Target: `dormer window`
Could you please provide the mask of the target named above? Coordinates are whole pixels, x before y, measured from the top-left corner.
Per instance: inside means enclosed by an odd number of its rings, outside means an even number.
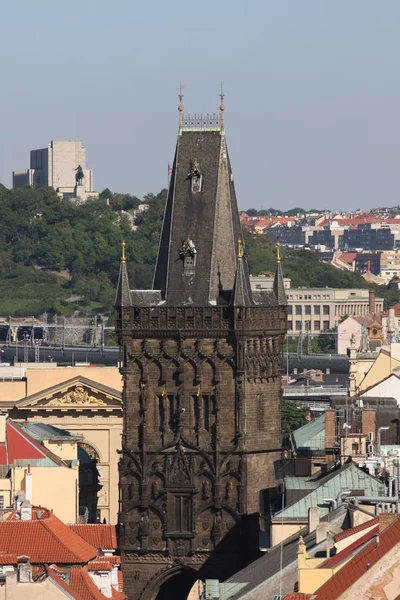
[[[194,158],[192,162],[191,161],[190,171],[187,178],[190,178],[191,182],[191,190],[193,194],[197,193],[202,191],[202,183],[203,177],[197,158]]]
[[[189,235],[182,243],[182,246],[180,252],[180,257],[183,262],[184,270],[184,275],[193,275],[195,272],[196,261],[197,255],[197,251],[193,239],[192,241]]]

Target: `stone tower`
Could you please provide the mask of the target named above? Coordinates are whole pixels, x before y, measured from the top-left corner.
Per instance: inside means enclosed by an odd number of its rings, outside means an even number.
[[[116,325],[123,357],[124,401],[124,425],[120,465],[120,525],[119,540],[124,576],[124,588],[130,600],[184,599],[196,579],[214,578],[224,579],[258,555],[259,520],[264,492],[275,487],[273,462],[280,457],[281,437],[280,422],[281,348],[287,325],[286,299],[279,257],[272,291],[252,291],[243,246],[232,172],[225,136],[223,104],[220,116],[184,118],[180,104],[180,125],[152,290],[130,290],[123,251],[116,303],[117,315]]]

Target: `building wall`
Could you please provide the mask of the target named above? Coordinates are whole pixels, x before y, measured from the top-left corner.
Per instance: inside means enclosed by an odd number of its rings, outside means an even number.
[[[70,410],[64,412],[56,408],[50,412],[34,412],[27,415],[30,421],[43,422],[68,431],[73,434],[79,434],[83,436],[83,443],[89,444],[98,453],[100,461],[96,464],[100,474],[99,483],[101,487],[98,494],[98,507],[100,520],[106,519],[107,523],[118,524],[118,452],[121,448],[122,422],[122,413],[99,411],[94,413],[82,410],[78,411]],[[13,418],[19,418],[17,413]]]
[[[318,334],[322,331],[335,328],[344,316],[363,316],[369,314],[369,289],[302,288],[292,288],[286,292],[288,303],[288,333],[299,333],[302,329],[303,333],[308,330],[313,334]],[[383,299],[376,298],[375,303],[375,313],[383,311]]]
[[[25,600],[29,597],[29,600],[43,600],[44,597],[47,600],[65,600],[68,598],[67,594],[48,579],[41,582],[29,583],[20,583],[16,581],[16,577],[11,583],[9,575],[7,576],[6,585],[0,587],[0,600]]]
[[[354,340],[354,344],[353,344],[356,348],[360,348],[362,328],[361,324],[357,321],[350,317],[338,324],[337,330],[337,352],[344,355],[347,353],[347,349],[352,345],[350,341]]]
[[[60,467],[37,467],[31,466],[30,469],[32,476],[32,487],[33,493],[32,504],[36,506],[42,506],[54,511],[58,518],[67,523],[76,523],[78,516],[78,465],[74,468]],[[20,490],[25,490],[25,482],[26,466],[21,467],[13,467],[12,472],[13,488],[15,491]]]
[[[271,535],[271,546],[275,546],[279,544],[290,537],[303,529],[308,524],[308,520],[304,520],[293,523],[284,522],[283,524],[278,522],[273,522],[270,529]]]

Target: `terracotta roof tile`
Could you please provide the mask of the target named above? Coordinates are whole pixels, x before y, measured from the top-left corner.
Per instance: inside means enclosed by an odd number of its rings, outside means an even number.
[[[70,524],[69,528],[97,549],[117,549],[117,543],[116,528],[114,525],[102,524]]]
[[[86,563],[97,556],[97,550],[74,532],[54,515],[50,513],[48,517],[26,521],[15,520],[11,518],[5,521],[0,521],[0,548],[4,553],[28,556],[32,563],[56,563],[73,564]]]
[[[367,542],[369,541],[379,533],[379,526],[377,525],[369,531],[338,553],[330,558],[319,567],[323,568],[332,568],[342,562]]]
[[[84,567],[72,567],[70,574],[70,582],[69,586],[73,592],[78,594],[83,600],[104,600],[105,596],[100,592],[89,575],[87,569]],[[127,596],[119,591],[112,589],[112,600],[126,600]]]
[[[91,562],[87,564],[88,571],[110,571],[114,568],[111,562],[103,560],[101,561],[97,560]]]
[[[17,558],[17,554],[0,553],[0,565],[4,566],[5,565],[16,565],[18,561]]]
[[[376,517],[359,525],[349,529],[342,531],[335,535],[335,543],[342,540],[357,533],[369,528],[369,527],[373,527],[379,524],[379,517]]]
[[[332,577],[316,591],[314,595],[317,600],[335,600],[354,583],[382,558],[388,552],[400,543],[400,516],[396,520],[379,535],[379,545],[374,538],[358,553]]]
[[[121,557],[117,555],[113,555],[111,556],[98,556],[96,559],[96,560],[101,561],[107,561],[114,565],[120,565],[121,563]]]

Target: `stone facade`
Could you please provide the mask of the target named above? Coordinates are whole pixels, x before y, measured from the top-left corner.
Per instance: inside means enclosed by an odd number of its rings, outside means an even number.
[[[278,266],[273,290],[253,297],[239,241],[240,227],[223,130],[187,132],[182,128],[174,166],[162,233],[155,280],[158,290],[130,291],[123,252],[118,293],[116,326],[122,351],[124,423],[120,464],[120,526],[119,539],[124,575],[124,589],[130,600],[144,599],[185,598],[196,579],[218,577],[221,581],[258,555],[259,516],[262,511],[261,498],[275,487],[273,463],[281,454],[280,399],[281,348],[286,329],[287,317],[280,266]],[[197,158],[193,158],[184,149],[195,149]],[[196,242],[196,250],[191,252],[191,239]],[[199,231],[206,231],[204,243]]]

